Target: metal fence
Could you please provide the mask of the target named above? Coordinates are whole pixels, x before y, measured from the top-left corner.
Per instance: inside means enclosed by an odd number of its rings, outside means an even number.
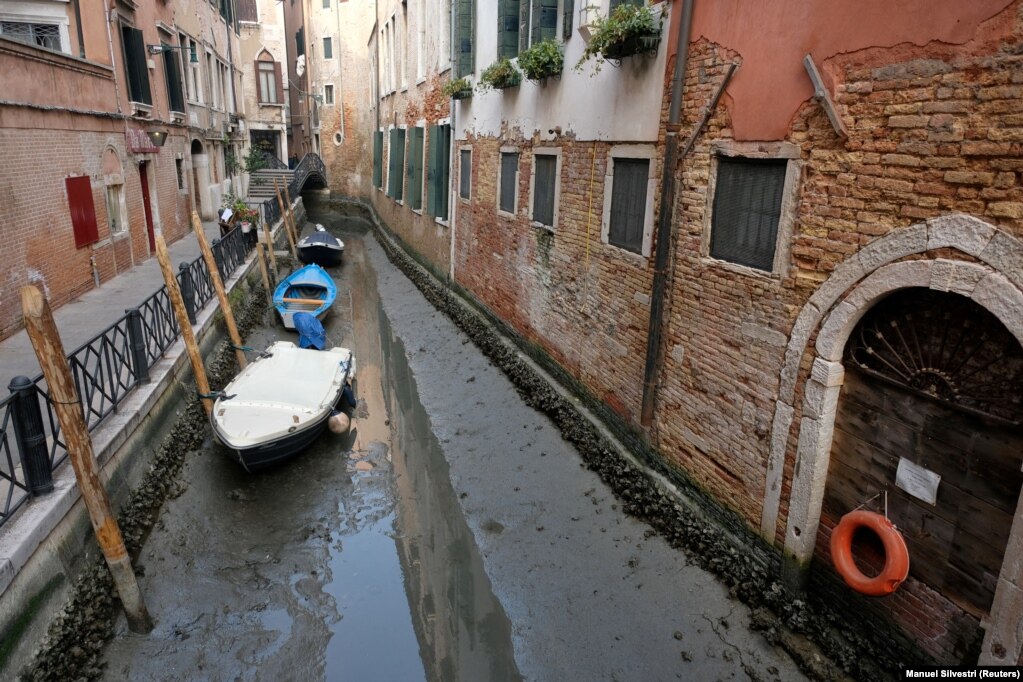
[[[138,385],[149,381],[149,370],[178,338],[180,331],[166,287],[162,287],[137,307],[129,310],[118,320],[67,356],[88,429],[93,432],[113,412]],[[32,474],[33,464],[25,453],[45,449],[51,472],[67,459],[66,445],[61,440],[57,418],[46,389],[42,373],[21,383],[15,378],[8,387],[11,393],[0,402],[0,527],[30,498],[37,480]],[[195,311],[200,310],[216,295],[204,258],[200,257],[190,263],[182,263],[177,276],[190,321],[195,324]],[[222,279],[226,279],[245,261],[250,247],[240,229],[234,229],[211,246]]]
[[[313,152],[305,155],[295,168],[293,177],[288,186],[289,195],[293,198],[299,195],[307,180],[311,177],[317,178],[323,185],[327,187],[327,175],[325,165],[320,157]],[[263,218],[266,223],[271,225],[281,218],[280,206],[275,197],[263,202]],[[278,159],[279,166],[274,164],[275,168],[285,167]]]

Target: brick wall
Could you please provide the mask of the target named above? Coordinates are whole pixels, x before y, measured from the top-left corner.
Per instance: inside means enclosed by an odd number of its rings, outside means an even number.
[[[660,451],[756,529],[760,521],[771,427],[785,347],[796,315],[839,264],[879,237],[939,215],[962,213],[974,215],[1019,238],[1023,236],[1023,116],[1023,79],[1017,47],[1023,42],[1018,3],[1014,3],[995,20],[1013,24],[1011,41],[985,39],[993,30],[962,46],[939,44],[890,50],[873,48],[827,60],[821,67],[834,80],[837,101],[849,130],[849,140],[843,144],[816,103],[805,103],[792,122],[786,141],[800,146],[803,166],[787,273],[777,276],[746,272],[704,257],[704,215],[714,199],[709,194],[712,142],[731,139],[727,109],[720,106],[683,166],[679,200],[676,204],[677,241],[665,364],[659,396],[657,424]],[[873,617],[897,624],[929,656],[951,663],[976,653],[977,621],[930,587],[911,579],[893,596],[858,605]],[[688,68],[683,133],[684,139],[728,61],[743,57],[703,41],[692,46]],[[782,544],[796,450],[795,427],[789,437],[777,539]],[[832,575],[825,544],[836,519],[824,517],[818,541],[818,570]],[[812,356],[806,353],[797,382],[795,425],[799,425],[803,389]],[[907,257],[972,259],[949,248]],[[831,582],[833,596],[845,590]]]
[[[101,283],[150,256],[137,165],[142,157],[126,152],[123,122],[79,118],[70,123],[53,115],[35,115],[21,121],[11,116],[11,125],[0,128],[0,149],[4,149],[9,169],[0,180],[0,192],[6,199],[0,203],[6,270],[0,282],[0,341],[22,327],[19,289],[26,284],[37,284],[56,308],[95,287],[91,259],[94,255]],[[171,137],[159,153],[146,156],[154,168],[150,190],[157,197],[165,238],[170,244],[190,229],[187,193],[178,192],[174,153],[188,154],[183,137]],[[76,249],[65,188],[65,177],[90,175],[100,242]],[[129,238],[110,240],[102,165],[103,154],[108,147],[114,149],[121,161],[130,232]]]
[[[420,125],[424,127],[424,179],[430,144],[429,127],[450,116],[449,100],[441,91],[448,77],[435,74],[422,83],[403,92],[395,92],[384,98],[380,104],[384,139],[382,165],[383,189],[372,189],[369,193],[370,199],[381,218],[400,238],[439,273],[447,273],[450,265],[450,227],[440,223],[425,211],[416,212],[411,209],[408,202],[409,192],[407,177],[403,177],[403,200],[400,204],[385,194],[388,179],[389,137],[388,131],[392,122],[407,126],[405,156],[408,162],[408,129]],[[373,143],[371,137],[359,139],[356,145],[362,152],[351,149],[345,153],[349,157],[361,152],[359,167],[363,167],[363,185],[372,186]],[[427,193],[424,187],[423,197],[425,208]]]

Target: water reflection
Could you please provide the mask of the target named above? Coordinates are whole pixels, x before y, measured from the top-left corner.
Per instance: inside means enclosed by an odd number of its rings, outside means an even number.
[[[521,680],[513,657],[510,623],[493,593],[473,537],[460,508],[450,481],[448,466],[419,397],[401,340],[394,337],[385,314],[380,310],[380,326],[383,355],[384,390],[393,427],[392,459],[398,495],[398,533],[396,540],[404,572],[414,623],[428,676],[434,680]]]

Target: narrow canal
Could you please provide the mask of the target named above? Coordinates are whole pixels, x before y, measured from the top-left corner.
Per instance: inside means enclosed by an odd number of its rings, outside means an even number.
[[[145,573],[140,582],[157,627],[148,636],[130,634],[122,617],[105,652],[106,680],[536,680],[801,679],[792,661],[748,630],[749,613],[720,584],[636,521],[622,514],[613,496],[544,417],[525,406],[507,379],[389,263],[366,222],[312,204],[309,218],[342,237],[346,245],[343,265],[331,270],[339,286],[338,300],[325,322],[330,342],[356,351],[358,405],[349,435],[324,434],[310,449],[278,470],[249,476],[212,441],[188,457],[178,493],[166,506],[139,559]],[[268,309],[264,324],[248,335],[247,344],[257,348],[289,335]]]

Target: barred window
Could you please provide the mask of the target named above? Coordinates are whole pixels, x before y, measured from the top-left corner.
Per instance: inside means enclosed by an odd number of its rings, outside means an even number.
[[[61,52],[61,39],[58,25],[52,24],[40,24],[24,22],[13,22],[5,21],[0,23],[0,34],[9,39]]]

